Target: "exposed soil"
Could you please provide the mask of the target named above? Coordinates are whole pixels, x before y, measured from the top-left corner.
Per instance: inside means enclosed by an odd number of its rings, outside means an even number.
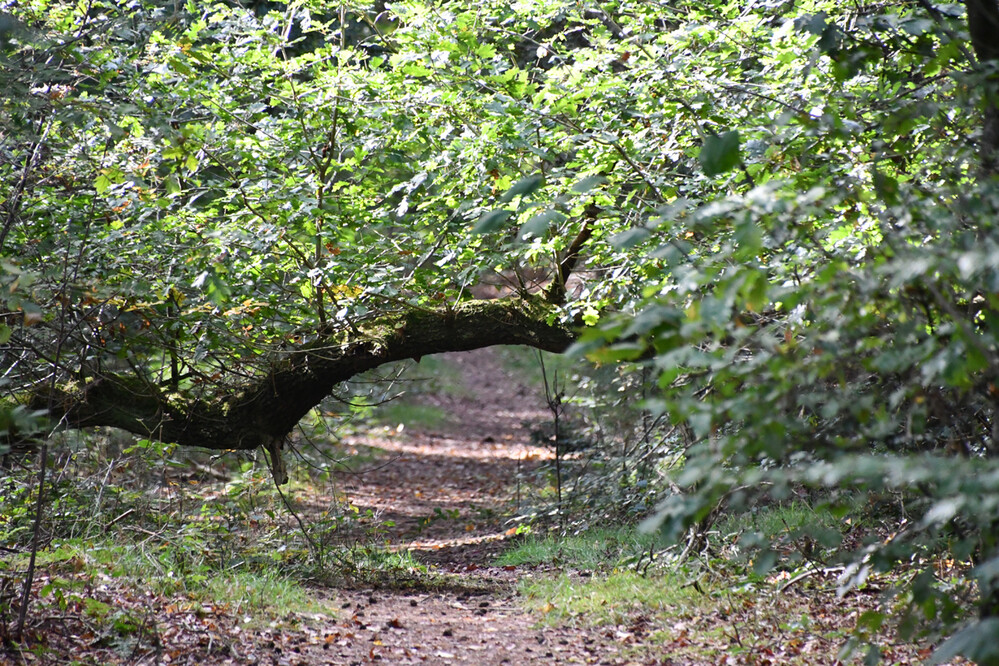
[[[517,577],[535,574],[523,568],[489,566],[498,553],[509,546],[514,533],[504,522],[516,507],[516,479],[527,476],[553,453],[548,449],[532,445],[529,425],[549,418],[541,391],[506,371],[493,350],[448,355],[447,362],[460,369],[460,387],[420,397],[421,401],[442,408],[450,417],[440,428],[404,428],[401,433],[389,427],[373,444],[391,455],[391,464],[376,463],[369,469],[342,475],[343,489],[357,508],[374,510],[379,519],[393,521],[388,547],[409,550],[417,560],[442,573],[458,574],[466,589],[413,593],[394,590],[341,591],[337,596],[352,616],[354,639],[340,642],[327,651],[334,663],[453,663],[482,664],[591,663],[614,664],[653,662],[627,660],[619,656],[621,645],[597,630],[539,627],[537,618],[526,613],[515,597]]]
[[[436,427],[391,426],[346,440],[360,445],[375,446],[386,453],[383,458],[365,468],[339,474],[340,488],[358,509],[372,509],[378,518],[395,523],[388,536],[391,547],[410,550],[423,562],[444,567],[483,562],[479,557],[484,548],[474,546],[504,539],[509,528],[503,524],[517,508],[517,479],[526,479],[543,461],[553,458],[552,449],[531,444],[530,426],[550,418],[538,389],[509,375],[489,349],[447,355],[446,362],[460,370],[459,386],[417,397],[417,401],[440,408],[448,417]]]

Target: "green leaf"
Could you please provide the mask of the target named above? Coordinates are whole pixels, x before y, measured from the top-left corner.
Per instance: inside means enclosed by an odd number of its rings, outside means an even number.
[[[98,194],[102,194],[107,191],[111,184],[111,180],[106,175],[102,174],[96,177],[94,182],[95,188]]]
[[[643,227],[637,227],[616,234],[609,239],[612,246],[619,249],[627,249],[631,248],[647,239],[651,233]]]
[[[704,173],[709,176],[719,175],[735,168],[740,162],[740,141],[738,131],[733,130],[720,135],[710,135],[705,138],[700,152],[699,159]]]
[[[994,639],[999,633],[999,618],[989,617],[984,619],[974,621],[943,643],[932,656],[930,663],[937,664],[948,662],[959,655],[982,664],[987,663],[995,663],[999,658],[999,643]]]
[[[754,572],[759,575],[765,575],[775,567],[778,560],[778,553],[768,549],[760,553],[755,559],[753,565]]]
[[[799,30],[803,30],[816,36],[821,36],[828,26],[827,15],[825,12],[820,12],[814,15],[808,15],[795,20],[796,26]]]
[[[472,233],[479,234],[489,233],[500,229],[508,218],[512,215],[513,211],[505,209],[497,209],[483,214],[479,218],[475,226],[472,230]]]
[[[540,237],[544,235],[553,223],[560,224],[567,219],[565,215],[556,210],[548,209],[531,217],[519,230],[518,236],[522,241],[530,237]]]
[[[193,72],[179,57],[173,57],[168,61],[172,69],[177,72],[186,76],[191,76]]]
[[[4,344],[8,342],[12,336],[13,330],[11,327],[5,324],[0,324],[0,344]]]
[[[476,55],[482,58],[491,58],[495,56],[497,52],[494,44],[484,43],[477,46],[475,50]]]
[[[591,175],[582,179],[573,185],[571,189],[573,193],[583,194],[602,184],[608,180],[604,176],[596,175]]]
[[[165,188],[168,194],[176,194],[181,191],[181,187],[179,179],[176,174],[171,174],[167,176],[165,183]]]
[[[506,203],[518,196],[525,197],[531,195],[543,185],[544,181],[543,175],[537,174],[521,179],[507,190],[502,196],[499,201],[502,203]]]
[[[227,301],[231,295],[231,288],[228,283],[216,274],[212,273],[209,277],[206,284],[206,294],[210,301],[217,305],[221,305]]]
[[[697,438],[705,438],[710,434],[712,426],[712,417],[710,412],[701,410],[693,413],[688,416],[688,423]]]

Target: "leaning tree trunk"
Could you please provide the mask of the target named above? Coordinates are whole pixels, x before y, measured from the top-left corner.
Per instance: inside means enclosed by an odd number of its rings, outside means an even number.
[[[560,353],[574,340],[573,330],[560,322],[554,305],[538,296],[493,300],[476,300],[459,303],[452,308],[426,309],[415,308],[402,315],[385,316],[351,332],[340,332],[284,352],[272,361],[267,371],[237,387],[220,387],[216,395],[194,395],[161,387],[134,375],[105,374],[85,382],[72,382],[38,389],[32,399],[36,406],[49,408],[52,416],[71,427],[112,426],[156,440],[220,450],[247,450],[262,447],[269,453],[277,480],[286,479],[280,459],[280,444],[307,413],[329,395],[337,384],[385,363],[437,353],[468,350],[502,344],[519,344]]]

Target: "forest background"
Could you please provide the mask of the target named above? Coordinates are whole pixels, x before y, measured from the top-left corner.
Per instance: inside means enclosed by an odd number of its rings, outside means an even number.
[[[546,385],[558,465],[569,452],[567,427],[585,434],[588,467],[577,476],[576,505],[563,499],[561,466],[554,477],[554,527],[565,531],[624,516],[680,546],[675,556],[701,552],[719,516],[749,514],[802,499],[835,517],[889,516],[892,526],[852,538],[819,523],[799,527],[791,554],[761,531],[739,535],[738,555],[756,575],[801,566],[837,573],[841,592],[893,571],[894,608],[867,612],[857,626],[858,645],[892,622],[906,636],[949,637],[935,656],[999,664],[999,468],[999,340],[999,189],[999,7],[996,2],[565,2],[399,2],[371,6],[318,2],[30,2],[0,3],[0,261],[2,373],[5,534],[16,557],[5,573],[5,643],[22,640],[38,550],[46,548],[45,505],[56,501],[45,471],[94,453],[110,428],[136,436],[125,448],[163,457],[188,446],[264,463],[278,485],[294,478],[293,445],[305,424],[344,428],[386,392],[367,372],[446,352],[519,344],[576,359],[575,423],[567,422],[566,369]]]

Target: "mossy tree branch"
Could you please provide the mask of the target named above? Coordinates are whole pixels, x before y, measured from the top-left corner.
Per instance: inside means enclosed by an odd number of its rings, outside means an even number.
[[[358,328],[355,332],[340,332],[280,354],[270,362],[268,371],[238,386],[218,385],[197,395],[189,391],[167,391],[134,375],[106,374],[83,383],[71,383],[38,390],[32,402],[48,408],[69,427],[111,426],[157,440],[218,450],[248,450],[263,446],[273,453],[274,442],[282,441],[308,412],[330,394],[337,384],[386,363],[443,352],[464,351],[501,344],[526,345],[553,352],[563,351],[574,339],[573,331],[558,322],[556,308],[539,297],[465,301],[452,307],[429,310],[415,308],[403,314],[383,317]]]

